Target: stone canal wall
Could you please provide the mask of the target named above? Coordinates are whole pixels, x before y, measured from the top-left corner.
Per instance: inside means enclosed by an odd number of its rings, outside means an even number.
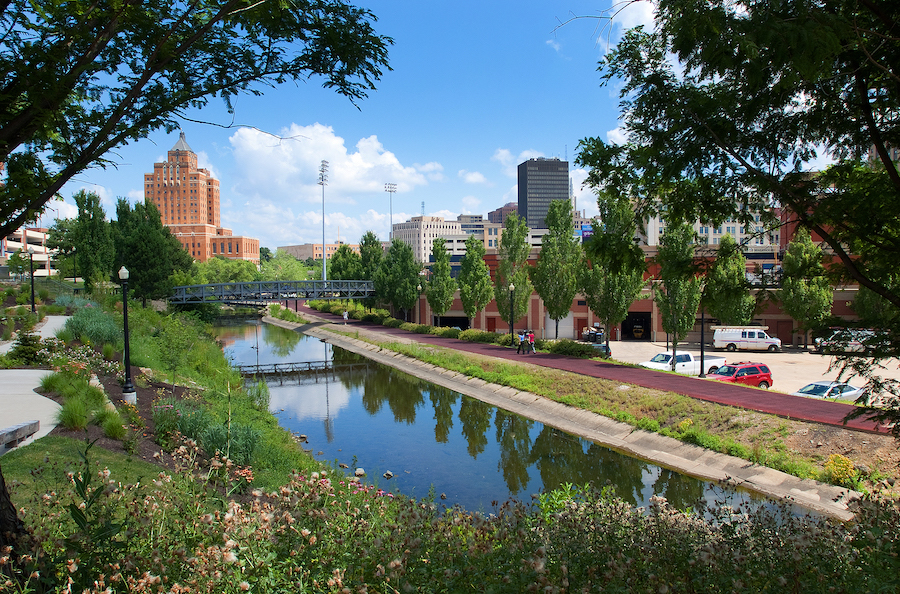
[[[368,342],[342,334],[348,328],[319,318],[313,323],[301,325],[266,316],[264,322],[290,329],[294,329],[403,372],[511,412],[613,449],[617,451],[693,477],[713,482],[723,481],[773,499],[792,501],[810,510],[842,520],[853,519],[846,502],[858,493],[848,489],[797,477],[731,456],[715,452],[658,434],[637,429],[631,426],[585,410],[558,403],[538,395],[487,382],[410,358]],[[352,331],[365,336],[366,330],[357,326]],[[383,336],[372,333],[372,340],[384,340]],[[404,341],[412,344],[414,339]]]

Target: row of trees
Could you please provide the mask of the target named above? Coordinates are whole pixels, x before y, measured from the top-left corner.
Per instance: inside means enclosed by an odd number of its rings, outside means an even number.
[[[132,205],[122,197],[117,201],[116,221],[109,221],[96,193],[80,191],[73,197],[79,210],[76,219],[59,219],[49,231],[47,244],[49,249],[58,251],[57,265],[63,274],[70,270],[84,278],[85,289],[90,292],[99,284],[116,279],[116,271],[124,265],[130,272],[129,284],[135,297],[143,300],[164,298],[170,295],[174,274],[190,269],[192,259],[179,242],[161,222],[160,214],[155,205],[148,201]]]

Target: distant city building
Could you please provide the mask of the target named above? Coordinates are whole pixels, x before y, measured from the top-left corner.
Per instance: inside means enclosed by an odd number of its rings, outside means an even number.
[[[298,245],[276,247],[276,251],[283,251],[299,260],[304,261],[310,258],[314,260],[322,260],[322,244],[307,243]],[[336,251],[343,245],[347,245],[352,251],[358,254],[361,252],[358,244],[352,244],[334,243],[332,244],[325,244],[325,251],[327,259],[331,259]]]
[[[545,219],[551,202],[555,200],[570,200],[569,165],[567,161],[562,161],[556,158],[539,158],[528,160],[518,165],[518,216],[524,219],[530,229],[546,229]]]
[[[518,212],[518,206],[516,202],[510,202],[505,205],[495,210],[488,213],[488,222],[503,225],[509,214],[514,214]]]
[[[259,265],[259,239],[232,235],[232,230],[221,227],[219,181],[213,178],[207,169],[198,168],[197,156],[186,142],[185,135],[182,131],[178,141],[169,152],[166,162],[154,164],[154,171],[144,175],[145,198],[154,203],[160,212],[162,223],[168,228],[195,260],[203,262],[213,257],[222,256],[229,259],[247,260]]]

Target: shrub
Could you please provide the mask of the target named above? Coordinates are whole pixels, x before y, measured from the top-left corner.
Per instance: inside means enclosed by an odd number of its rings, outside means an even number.
[[[226,456],[236,464],[241,465],[249,464],[260,437],[259,431],[247,425],[232,423],[229,440],[229,430],[225,425],[215,424],[209,425],[203,432],[200,443],[207,456],[213,457],[219,454],[224,457]]]
[[[117,359],[116,354],[116,350],[114,345],[110,343],[104,343],[102,347],[102,355],[104,359],[108,361],[112,361]]]
[[[405,322],[400,325],[400,329],[411,332],[419,334],[430,334],[431,332],[432,326],[425,324],[419,324],[413,323]]]
[[[382,320],[381,324],[387,327],[393,328],[397,328],[401,327],[404,322],[395,318],[391,317],[387,317]]]
[[[248,386],[246,390],[248,396],[252,402],[255,409],[262,411],[268,411],[270,400],[270,393],[268,388],[268,384],[264,381],[258,381],[256,384]]]
[[[501,335],[499,333],[482,331],[477,329],[469,329],[459,333],[458,339],[479,343],[493,343],[497,342]]]
[[[102,344],[107,343],[118,344],[123,341],[122,327],[111,315],[96,307],[85,307],[77,310],[73,316],[66,321],[65,328],[81,339],[91,344]]]
[[[446,327],[431,327],[431,334],[442,337],[447,338],[458,338],[461,332],[460,328]]]
[[[80,308],[90,305],[95,308],[97,304],[81,297],[70,295],[59,295],[55,300],[55,305],[60,305],[65,307]]]
[[[856,475],[856,471],[853,462],[846,457],[839,454],[831,454],[826,462],[822,476],[823,480],[837,485],[842,485],[849,486]]]
[[[23,331],[18,336],[9,353],[10,357],[26,365],[44,365],[48,362],[46,358],[41,352],[41,338],[37,335]]]
[[[585,358],[590,358],[595,357],[597,353],[592,345],[578,342],[568,339],[563,339],[555,341],[550,341],[549,352],[556,354],[574,357]],[[536,339],[536,347],[538,341]]]
[[[84,430],[87,426],[91,409],[85,399],[74,396],[66,399],[59,411],[57,413],[57,424],[71,430]]]
[[[50,295],[50,294],[49,290],[45,288],[42,288],[37,291],[38,298],[41,302],[45,302],[49,299]]]

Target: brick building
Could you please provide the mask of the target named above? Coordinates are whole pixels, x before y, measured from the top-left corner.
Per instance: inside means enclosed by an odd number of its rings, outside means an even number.
[[[145,198],[154,203],[160,212],[162,223],[169,229],[196,261],[203,262],[217,255],[232,259],[247,260],[259,265],[259,239],[232,235],[232,230],[221,227],[219,181],[213,178],[207,169],[199,168],[197,156],[186,142],[185,135],[182,131],[178,141],[168,153],[167,162],[155,163],[153,173],[145,174],[144,184]]]

